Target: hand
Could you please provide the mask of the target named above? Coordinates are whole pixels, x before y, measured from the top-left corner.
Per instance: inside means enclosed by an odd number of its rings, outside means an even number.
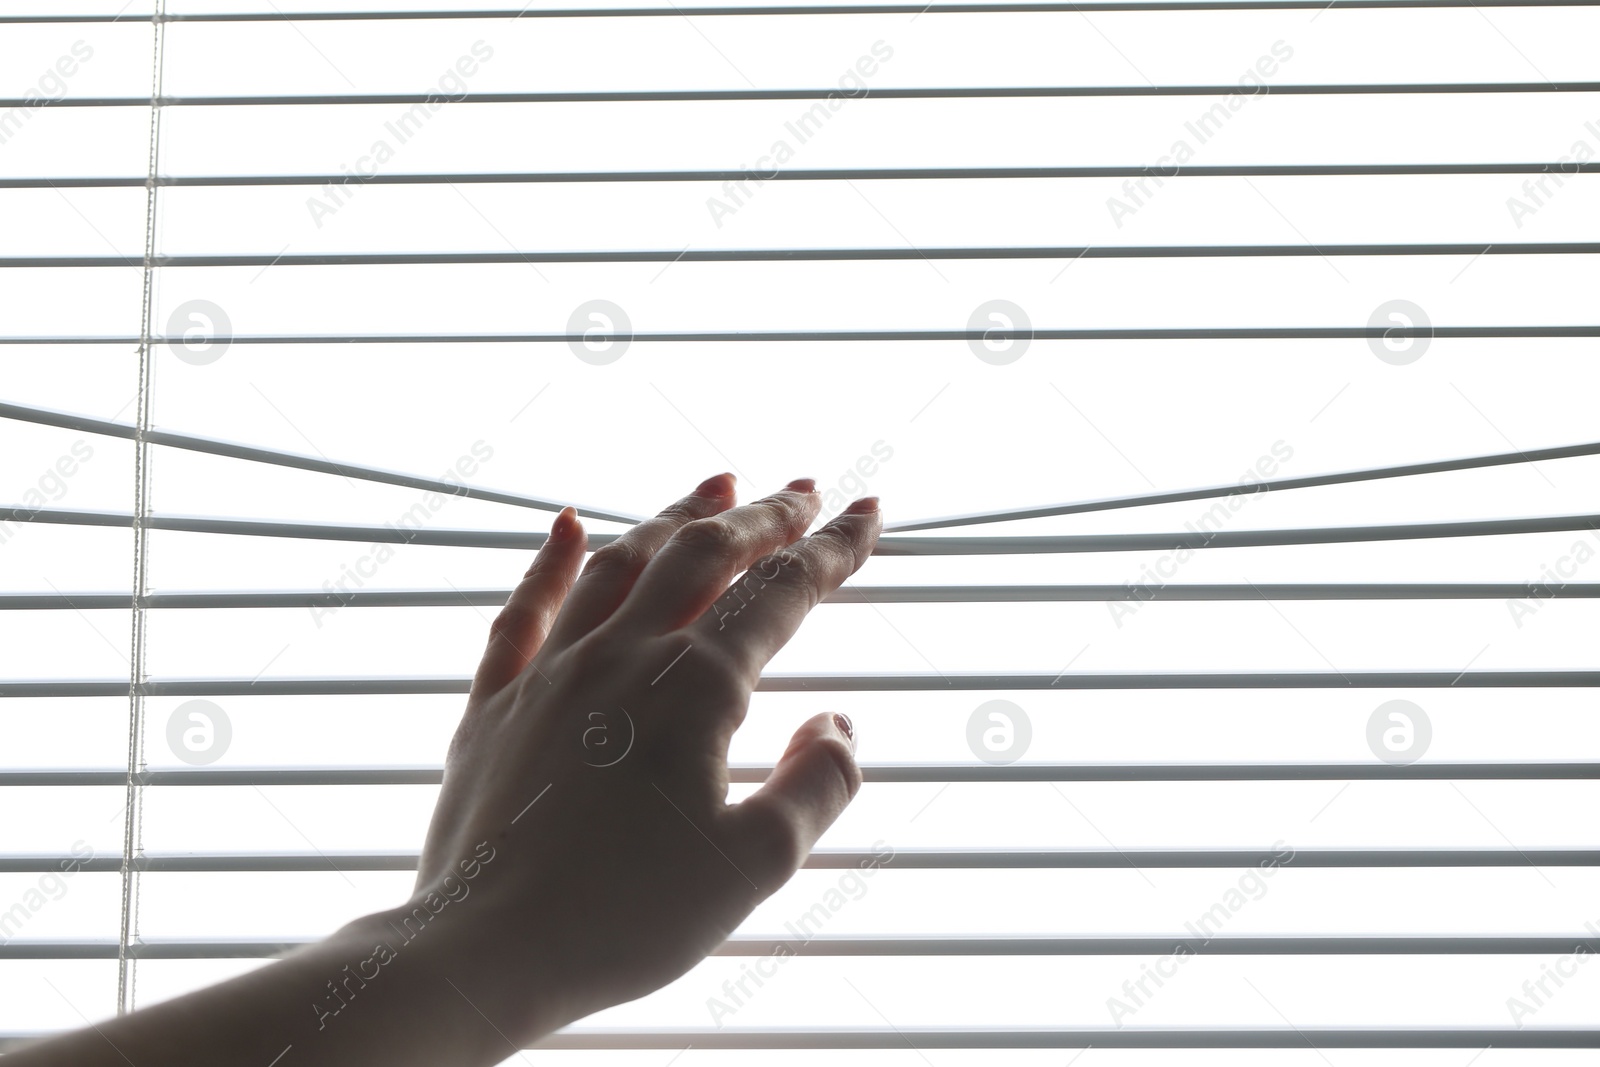
[[[791,637],[809,610],[867,560],[881,527],[875,499],[864,499],[805,539],[820,502],[809,480],[746,507],[733,508],[733,478],[724,474],[597,552],[579,577],[587,539],[571,508],[558,515],[549,538],[496,622],[451,750],[411,901],[356,920],[331,936],[239,977],[7,1054],[16,1067],[124,1067],[128,1062],[190,1067],[220,1063],[273,1063],[288,1067],[488,1065],[572,1020],[659,988],[694,966],[790,876],[860,787],[848,719],[824,714],[805,722],[765,784],[742,804],[726,804],[727,748],[765,663]]]
[[[864,499],[807,538],[821,503],[809,479],[743,507],[734,507],[734,478],[723,474],[596,552],[580,577],[587,536],[570,508],[557,517],[548,540],[496,622],[450,751],[412,902],[389,917],[391,927],[410,913],[419,931],[437,908],[435,948],[445,977],[509,1039],[521,1044],[594,1011],[643,995],[682,975],[725,939],[752,909],[787,881],[860,787],[850,723],[842,716],[821,714],[802,725],[767,782],[743,803],[727,805],[727,750],[765,663],[789,640],[811,608],[866,562],[882,526],[875,498]]]

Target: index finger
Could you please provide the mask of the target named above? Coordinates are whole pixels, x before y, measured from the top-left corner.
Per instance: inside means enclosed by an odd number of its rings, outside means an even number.
[[[646,565],[677,529],[693,521],[723,512],[734,505],[734,475],[726,473],[704,480],[694,492],[669,506],[656,516],[639,523],[594,553],[570,590],[545,642],[552,648],[568,646],[600,625],[624,602]]]
[[[859,569],[869,557],[883,527],[876,497],[858,499],[843,513],[810,536],[757,562],[689,628],[696,634],[695,641],[719,648],[742,671],[753,686],[769,659],[791,639],[811,609]]]

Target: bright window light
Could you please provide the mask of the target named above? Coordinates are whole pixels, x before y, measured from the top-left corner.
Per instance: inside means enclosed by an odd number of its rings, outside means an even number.
[[[241,973],[408,893],[444,757],[488,624],[562,505],[575,504],[599,541],[725,469],[748,499],[809,474],[831,513],[878,494],[889,526],[879,552],[779,653],[733,745],[734,798],[753,790],[806,716],[842,710],[855,721],[868,784],[795,879],[759,908],[725,949],[661,991],[582,1021],[511,1061],[640,1067],[838,1062],[889,1065],[1438,1064],[1567,1065],[1600,1043],[1600,881],[1596,627],[1600,622],[1600,322],[1600,89],[1592,63],[1600,10],[1555,0],[1192,0],[784,5],[429,0],[22,0],[0,4],[0,981],[0,1043],[82,1025]]]

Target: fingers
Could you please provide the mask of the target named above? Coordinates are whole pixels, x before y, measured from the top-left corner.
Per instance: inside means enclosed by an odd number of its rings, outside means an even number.
[[[745,569],[764,556],[794,542],[804,534],[821,507],[812,479],[799,479],[770,497],[680,526],[643,569],[631,593],[613,617],[613,624],[656,634],[684,626],[701,616]]]
[[[573,508],[567,507],[555,518],[545,544],[493,623],[487,647],[474,678],[470,700],[481,701],[508,684],[524,670],[543,643],[580,569],[588,540]]]
[[[572,643],[609,618],[626,597],[649,560],[678,528],[696,519],[709,517],[725,510],[734,504],[734,475],[724,473],[706,480],[691,494],[666,508],[658,516],[641,522],[612,542],[596,551],[574,585],[551,632],[550,641],[558,646]]]
[[[791,638],[811,609],[859,568],[870,555],[883,525],[875,497],[855,501],[846,512],[803,540],[754,565],[745,576],[690,627],[695,641],[720,648],[753,686],[766,662]]]
[[[854,757],[853,728],[844,715],[822,714],[810,719],[797,731],[784,755],[760,789],[727,812],[733,850],[738,865],[763,893],[771,894],[798,869],[822,834],[831,826],[860,789],[862,777]]]

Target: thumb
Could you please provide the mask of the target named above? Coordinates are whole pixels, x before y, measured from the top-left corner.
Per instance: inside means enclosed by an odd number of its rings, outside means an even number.
[[[859,790],[863,778],[854,758],[855,741],[851,721],[843,715],[824,713],[811,718],[796,731],[785,753],[760,789],[728,811],[733,848],[742,856],[741,869],[748,870],[764,895],[770,894],[787,881],[802,864],[821,835],[834,823]]]

